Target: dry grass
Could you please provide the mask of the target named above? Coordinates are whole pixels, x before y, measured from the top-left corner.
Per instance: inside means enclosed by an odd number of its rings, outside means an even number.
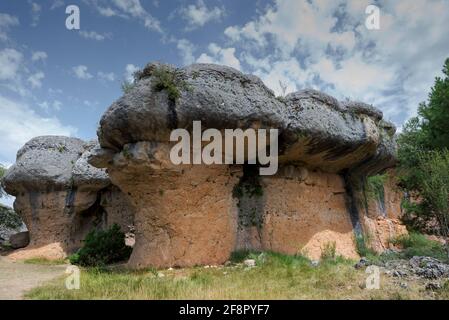
[[[70,263],[68,261],[68,260],[61,259],[51,260],[44,258],[32,258],[22,261],[26,264],[45,265],[62,265]]]
[[[353,268],[353,262],[338,258],[334,261],[326,261],[314,268],[307,259],[300,257],[293,257],[270,253],[266,253],[257,259],[257,267],[250,269],[241,264],[205,268],[201,267],[159,271],[153,270],[137,271],[88,269],[83,269],[81,273],[81,290],[67,290],[64,285],[64,279],[62,278],[28,292],[26,298],[37,299],[397,299],[418,299],[449,298],[449,289],[439,294],[433,294],[425,291],[423,283],[408,283],[408,289],[401,288],[397,280],[386,276],[381,276],[381,290],[367,290],[363,288],[367,274]],[[163,277],[157,274],[164,273]]]

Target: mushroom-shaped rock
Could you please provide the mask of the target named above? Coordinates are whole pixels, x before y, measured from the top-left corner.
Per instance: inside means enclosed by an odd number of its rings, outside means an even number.
[[[382,112],[364,103],[341,102],[318,91],[307,90],[291,94],[284,98],[278,98],[255,76],[243,74],[232,68],[208,64],[196,64],[182,68],[157,63],[149,65],[136,75],[136,82],[133,88],[110,106],[101,119],[98,134],[100,148],[93,149],[87,161],[94,166],[107,169],[112,182],[129,195],[136,209],[136,244],[129,263],[132,267],[154,266],[158,267],[221,263],[227,260],[234,249],[266,249],[295,254],[301,246],[319,256],[323,242],[337,240],[337,252],[350,256],[357,256],[352,240],[354,223],[349,213],[343,174],[357,168],[362,175],[365,170],[375,173],[391,166],[392,160],[381,163],[377,159],[394,159],[394,154],[389,146],[393,143],[394,129],[382,127]],[[213,129],[223,133],[226,129],[278,129],[280,171],[276,175],[260,178],[251,165],[191,164],[174,164],[169,157],[174,143],[169,140],[172,129],[186,129],[190,134],[194,134],[194,121],[201,121],[202,130]],[[258,144],[258,148],[266,148],[271,141],[266,141]]]
[[[38,255],[50,258],[62,258],[79,247],[87,232],[94,228],[104,226],[105,209],[100,206],[102,194],[106,192],[108,198],[113,191],[116,200],[119,196],[122,201],[126,201],[118,189],[112,189],[110,181],[104,169],[98,169],[87,163],[87,158],[90,151],[96,144],[92,142],[86,143],[79,139],[59,136],[43,136],[34,138],[24,145],[18,152],[16,162],[5,174],[4,183],[6,192],[16,197],[14,208],[24,221],[30,233],[30,245],[26,252],[12,253],[19,258]],[[132,206],[128,211],[132,216]]]

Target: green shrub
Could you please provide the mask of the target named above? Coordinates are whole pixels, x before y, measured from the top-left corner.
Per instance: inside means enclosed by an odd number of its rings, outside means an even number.
[[[156,92],[166,91],[170,101],[175,102],[180,96],[180,89],[188,89],[186,82],[182,79],[181,74],[177,71],[165,66],[159,66],[154,68],[153,69],[151,75],[153,77],[152,86],[153,90]]]
[[[443,261],[449,261],[444,246],[440,243],[436,241],[430,240],[423,235],[418,233],[413,232],[407,235],[403,235],[391,240],[392,244],[400,246],[402,248],[402,252],[400,253],[403,258],[410,258],[414,256],[427,256],[442,260]]]
[[[115,224],[108,230],[95,230],[90,232],[86,237],[84,241],[84,246],[75,253],[69,257],[70,263],[82,266],[102,266],[113,263],[127,260],[132,252],[132,248],[125,245],[125,234],[120,231],[120,227]]]

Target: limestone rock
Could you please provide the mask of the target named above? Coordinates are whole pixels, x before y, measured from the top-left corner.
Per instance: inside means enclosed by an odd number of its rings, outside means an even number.
[[[133,223],[133,211],[132,206],[120,190],[112,186],[109,178],[104,169],[95,168],[87,162],[90,153],[95,147],[97,143],[93,141],[87,143],[77,138],[54,136],[45,136],[32,139],[19,150],[16,163],[6,172],[4,180],[5,190],[16,197],[14,204],[15,211],[22,217],[29,231],[31,245],[27,248],[28,252],[16,255],[29,257],[33,253],[43,255],[48,254],[47,258],[63,257],[81,246],[82,241],[88,232],[95,228],[102,228],[110,225],[109,221],[127,227]],[[110,201],[111,205],[105,205],[110,198],[115,199]],[[124,204],[127,208],[126,212],[122,209]],[[104,195],[103,201],[104,207],[100,204]],[[51,250],[41,249],[51,247]]]
[[[75,163],[84,151],[84,143],[81,139],[58,136],[44,136],[34,138],[28,142],[18,151],[16,162],[6,173],[4,179],[5,191],[10,194],[14,195],[31,190],[41,191],[54,190],[64,190],[71,186],[72,170]]]
[[[30,240],[29,232],[27,231],[23,231],[25,232],[21,232],[11,235],[11,236],[9,240],[10,244],[13,249],[17,249],[26,247],[29,244]]]
[[[107,162],[113,158],[113,151],[118,152],[127,144],[143,141],[168,142],[171,130],[177,128],[191,129],[193,121],[201,120],[203,128],[230,129],[243,128],[279,128],[281,145],[280,162],[303,162],[312,167],[334,172],[355,168],[365,168],[373,174],[393,165],[395,157],[394,126],[382,120],[382,112],[372,106],[359,102],[341,102],[323,93],[312,90],[305,90],[289,94],[285,99],[277,99],[271,90],[267,88],[259,78],[241,73],[233,68],[209,64],[196,64],[178,69],[170,65],[150,64],[139,74],[137,83],[133,89],[111,105],[102,117],[98,131],[99,142],[103,150],[95,150],[96,155],[89,162],[99,167],[107,167]],[[161,70],[171,75],[179,97],[175,100],[171,99],[164,89],[154,89],[159,80]]]
[[[208,64],[195,64],[183,68],[153,63],[137,74],[135,86],[108,109],[101,118],[98,134],[100,147],[93,148],[87,162],[99,168],[107,168],[111,181],[127,194],[136,208],[136,243],[129,265],[133,267],[157,266],[162,267],[225,263],[235,249],[271,250],[294,254],[307,251],[313,259],[319,259],[324,244],[335,243],[337,253],[354,258],[358,257],[354,243],[354,230],[358,229],[365,214],[350,199],[360,190],[356,184],[368,175],[375,174],[395,165],[396,156],[395,127],[384,120],[382,112],[372,106],[359,102],[342,102],[316,90],[303,90],[278,99],[257,77],[244,74],[232,68]],[[247,165],[182,165],[176,166],[169,160],[171,130],[178,128],[192,130],[192,122],[200,120],[203,129],[272,128],[279,129],[279,155],[280,167],[277,175],[261,179],[248,177]],[[249,181],[259,190],[258,197],[240,191],[243,181]]]
[[[131,91],[112,104],[102,117],[98,131],[99,142],[102,147],[120,151],[125,144],[141,141],[152,141],[167,142],[172,128],[191,128],[193,120],[201,120],[204,128],[236,128],[265,127],[282,128],[286,127],[285,107],[263,83],[256,76],[246,75],[230,67],[208,64],[195,64],[184,68],[178,69],[168,65],[150,64],[144,69],[143,75]],[[170,73],[175,78],[173,84],[179,91],[179,97],[175,102],[168,98],[166,90],[156,91],[153,86],[159,81],[155,68]]]

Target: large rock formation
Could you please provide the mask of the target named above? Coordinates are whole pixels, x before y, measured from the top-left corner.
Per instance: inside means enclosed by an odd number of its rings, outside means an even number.
[[[232,68],[207,64],[196,64],[180,69],[168,65],[150,64],[136,76],[135,86],[108,109],[101,119],[98,134],[100,148],[94,148],[89,156],[89,163],[98,168],[107,168],[111,181],[128,195],[136,209],[136,244],[129,263],[131,267],[161,266],[183,266],[223,263],[235,249],[272,250],[289,253],[305,252],[313,258],[318,258],[324,245],[335,242],[337,253],[352,257],[357,256],[353,236],[365,230],[360,218],[365,214],[355,200],[362,188],[365,176],[380,172],[395,165],[395,127],[384,120],[381,112],[371,106],[355,102],[341,102],[320,92],[309,90],[294,93],[279,99],[255,76],[243,74]],[[168,155],[174,143],[169,141],[172,129],[182,128],[192,131],[193,121],[199,120],[203,129],[279,129],[279,155],[280,167],[276,175],[260,177],[253,164],[234,165],[173,165]]]
[[[87,158],[95,143],[91,142],[86,143],[79,139],[55,136],[45,136],[32,139],[18,151],[16,163],[7,171],[3,182],[8,193],[15,196],[14,209],[23,219],[30,233],[30,245],[24,250],[13,253],[10,257],[15,258],[43,257],[51,259],[63,258],[81,246],[81,242],[90,230],[107,226],[112,221],[120,224],[124,230],[131,224],[133,219],[132,208],[125,197],[116,187],[112,186],[105,171],[93,167],[87,163]],[[126,208],[106,203],[112,197],[117,203],[125,204]],[[127,214],[122,214],[125,209]]]

